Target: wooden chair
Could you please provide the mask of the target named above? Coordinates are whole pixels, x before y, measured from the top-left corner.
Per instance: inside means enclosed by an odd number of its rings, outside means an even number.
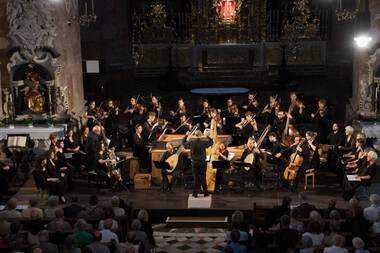
[[[312,179],[312,187],[314,190],[315,186],[315,169],[313,168],[311,169],[309,169],[305,171],[305,179],[304,190],[308,189],[307,188],[308,182],[308,178],[311,177]]]

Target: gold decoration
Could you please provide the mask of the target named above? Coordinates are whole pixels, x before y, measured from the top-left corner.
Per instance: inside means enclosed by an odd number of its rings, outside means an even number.
[[[338,10],[338,8],[335,12],[337,17],[337,21],[340,22],[356,19],[358,11],[359,10],[354,10],[348,9]]]
[[[295,41],[319,38],[318,32],[319,28],[319,19],[312,16],[311,11],[309,7],[309,0],[294,0],[291,14],[289,19],[285,20],[283,27],[283,38],[291,41]]]
[[[156,2],[150,6],[150,10],[141,24],[143,33],[144,43],[149,43],[153,42],[157,43],[164,42],[174,42],[176,37],[175,26],[174,21],[168,19],[164,4],[160,2]],[[169,21],[170,25],[166,25]]]
[[[36,113],[40,113],[44,111],[44,104],[45,100],[44,95],[44,90],[40,82],[40,77],[38,73],[34,71],[34,64],[30,63],[28,66],[30,70],[25,73],[26,77],[25,80],[25,84],[26,86],[20,91],[24,92],[25,96],[25,102],[28,106],[29,110]]]

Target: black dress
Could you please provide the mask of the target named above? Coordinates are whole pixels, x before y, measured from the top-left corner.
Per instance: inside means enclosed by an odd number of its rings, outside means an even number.
[[[73,136],[73,141],[69,141],[71,140],[67,137],[65,137],[64,141],[65,151],[70,153],[74,151],[69,151],[66,149],[74,149],[78,147],[79,145],[77,140]],[[71,159],[67,159],[69,163],[73,165],[78,172],[80,169],[80,164],[81,158],[79,153],[74,152]]]
[[[62,177],[60,171],[59,173],[55,165],[49,160],[47,160],[46,167],[44,174],[45,179],[52,178],[57,178],[60,180],[57,182],[47,181],[47,187],[50,195],[64,196],[66,194],[67,190],[67,178],[66,176]]]

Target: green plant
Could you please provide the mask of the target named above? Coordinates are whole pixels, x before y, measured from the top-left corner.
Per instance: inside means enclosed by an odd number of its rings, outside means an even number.
[[[55,118],[52,114],[48,114],[46,120],[47,124],[49,125],[53,125],[55,122]]]
[[[25,119],[26,124],[31,125],[33,125],[35,122],[33,118],[34,117],[29,117]]]

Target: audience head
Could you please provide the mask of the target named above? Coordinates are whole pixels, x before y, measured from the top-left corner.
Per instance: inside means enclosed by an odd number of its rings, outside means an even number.
[[[335,235],[334,235],[333,239],[333,243],[334,245],[339,247],[343,247],[345,243],[345,238],[342,236],[338,234],[337,234]]]
[[[46,230],[42,230],[39,234],[39,239],[40,243],[45,243],[49,241],[49,232]]]
[[[332,210],[329,214],[329,218],[333,220],[339,220],[341,217],[340,213],[336,210]]]
[[[370,196],[370,200],[371,204],[375,206],[379,206],[380,204],[380,196],[377,194],[371,194]]]
[[[110,218],[113,219],[115,218],[115,214],[112,206],[109,206],[105,208],[104,213],[104,219]]]
[[[375,209],[372,208],[368,209],[364,209],[365,218],[371,223],[373,223],[379,220],[379,213],[376,207],[376,209]]]
[[[50,207],[54,207],[58,206],[58,196],[49,196],[47,201],[47,205]]]
[[[37,248],[39,247],[35,248],[32,252],[33,253],[43,253],[41,248]],[[21,246],[21,245],[20,244],[20,246]]]
[[[302,247],[305,248],[312,248],[313,246],[313,242],[311,237],[309,236],[303,236],[301,241],[302,243]]]
[[[91,195],[89,199],[89,204],[90,206],[94,206],[98,204],[99,201],[97,196],[95,195]]]
[[[65,240],[64,244],[64,248],[67,249],[73,249],[76,242],[75,237],[72,235],[68,235]]]
[[[87,228],[87,222],[83,219],[78,219],[75,225],[78,231],[85,231]]]
[[[240,236],[240,231],[238,230],[232,230],[231,233],[230,238],[231,236],[231,241],[237,243],[235,242],[239,242]]]
[[[332,220],[334,221],[331,221],[329,226],[332,233],[333,232],[338,233],[340,230],[341,225],[339,221],[336,220]]]
[[[309,220],[312,221],[316,221],[322,225],[321,223],[323,223],[323,219],[321,215],[316,211],[311,211],[309,215]]]
[[[365,245],[365,243],[362,239],[358,237],[354,237],[352,240],[352,244],[355,249],[364,249]]]
[[[113,224],[113,220],[111,218],[107,218],[109,219],[104,220],[104,228],[110,230],[111,230]]]
[[[30,212],[30,219],[33,220],[38,220],[43,218],[40,211],[36,210],[37,209],[32,209]]]
[[[244,223],[245,220],[243,212],[239,210],[236,210],[232,215],[231,219],[232,223],[232,226],[235,228],[239,229]]]
[[[321,232],[321,227],[319,222],[315,221],[311,221],[308,225],[308,232],[312,233],[313,234],[320,234]]]
[[[97,229],[94,233],[94,237],[93,238],[95,242],[100,242],[102,239],[102,233],[98,230]]]
[[[19,201],[15,198],[11,198],[13,199],[9,199],[6,204],[6,209],[8,210],[12,210],[16,209],[17,205],[17,201]]]
[[[331,199],[328,200],[328,207],[331,208],[335,208],[336,206],[336,199],[331,198]]]
[[[134,231],[130,231],[127,233],[126,240],[127,242],[132,243],[135,241],[136,236],[136,232]]]
[[[280,220],[281,224],[281,227],[284,228],[288,228],[290,224],[290,217],[287,215],[282,215],[281,218],[281,222]]]
[[[30,207],[36,207],[38,204],[38,198],[34,197],[31,197],[29,200]]]
[[[55,210],[55,214],[56,218],[63,218],[64,216],[64,210],[62,208],[58,208]]]
[[[299,218],[300,214],[300,213],[299,209],[295,208],[293,208],[292,210],[291,208],[290,217],[294,219],[295,219]]]
[[[115,196],[114,195],[111,199],[111,205],[114,207],[119,207],[120,203],[120,201],[119,197]]]
[[[351,136],[353,134],[354,130],[352,126],[346,126],[345,128],[345,132],[347,136]]]
[[[149,220],[149,216],[148,212],[144,209],[141,209],[138,213],[137,218],[141,221],[148,222]]]
[[[369,151],[367,155],[367,161],[372,162],[376,162],[376,161],[378,157],[377,153],[374,151]]]
[[[131,224],[131,229],[135,231],[139,231],[141,228],[141,224],[140,220],[136,219],[134,219]]]

